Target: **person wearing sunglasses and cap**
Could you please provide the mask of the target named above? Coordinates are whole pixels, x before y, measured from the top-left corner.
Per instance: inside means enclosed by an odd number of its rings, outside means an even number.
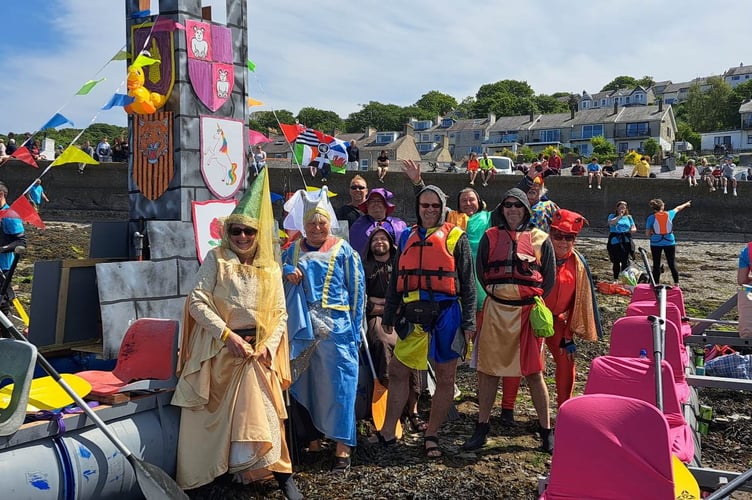
[[[416,197],[416,212],[418,223],[402,233],[398,241],[398,254],[394,261],[387,293],[382,325],[386,334],[390,334],[401,317],[412,325],[407,331],[397,330],[399,336],[389,366],[389,391],[386,417],[379,439],[386,445],[395,443],[395,427],[408,399],[411,370],[427,370],[429,357],[435,369],[436,390],[432,398],[429,421],[424,434],[425,455],[433,460],[442,456],[438,435],[439,429],[446,419],[453,400],[457,361],[466,355],[467,342],[475,336],[476,291],[471,252],[466,234],[462,229],[446,221],[446,196],[440,188],[428,184]]]
[[[545,298],[545,304],[552,312],[554,319],[554,335],[544,340],[555,361],[555,381],[557,393],[557,408],[573,396],[575,378],[575,362],[576,345],[573,339],[574,335],[589,341],[594,341],[602,336],[602,329],[594,286],[590,269],[584,256],[575,249],[576,238],[584,226],[588,221],[579,213],[565,209],[561,209],[554,213],[549,234],[556,260],[556,280],[551,291]],[[515,378],[516,386],[507,380],[503,381],[504,399],[514,402],[519,388],[519,378]]]
[[[556,272],[554,250],[547,234],[531,225],[532,212],[525,192],[515,187],[505,193],[500,203],[491,214],[492,227],[481,238],[476,259],[476,273],[487,294],[483,309],[483,318],[473,352],[473,364],[477,370],[479,415],[474,434],[461,447],[466,450],[474,450],[483,447],[490,429],[489,421],[500,379],[504,377],[525,377],[538,415],[542,450],[551,453],[553,449],[553,433],[551,428],[548,391],[543,376],[543,362],[540,353],[543,340],[535,336],[529,319],[536,297],[546,297],[554,286]]]

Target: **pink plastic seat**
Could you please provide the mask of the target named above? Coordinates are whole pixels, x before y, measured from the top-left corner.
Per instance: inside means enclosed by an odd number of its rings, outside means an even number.
[[[653,361],[645,359],[608,356],[600,356],[592,361],[584,394],[613,394],[638,399],[652,404],[656,404],[655,383],[655,366]],[[683,462],[688,463],[693,459],[695,448],[691,429],[684,418],[681,405],[678,400],[674,386],[672,368],[666,360],[662,361],[663,411],[669,426],[669,434],[672,453]]]
[[[657,302],[648,300],[644,301],[633,301],[627,306],[626,316],[637,315],[653,315],[658,316],[660,312]],[[666,308],[666,317],[680,327],[681,332],[683,337],[691,335],[691,327],[688,323],[682,322],[682,315],[677,305],[667,301]]]
[[[645,348],[651,361],[654,357],[652,325],[647,316],[628,316],[617,319],[613,324],[610,341],[609,356],[615,356],[633,358],[638,358],[641,350]],[[668,320],[666,325],[665,348],[663,354],[664,359],[668,362],[672,369],[676,392],[679,402],[684,403],[689,400],[690,390],[686,380],[685,370],[688,362],[686,351],[683,347],[678,329],[672,321]]]
[[[147,318],[140,318],[130,325],[123,339],[119,352],[116,366],[113,371],[90,370],[76,373],[92,385],[91,395],[109,395],[120,392],[143,390],[148,391],[175,387],[177,380],[175,373],[177,362],[178,338],[179,323],[174,320]]]
[[[547,500],[599,499],[622,500],[644,499],[667,500],[674,498],[673,470],[668,425],[665,418],[655,406],[637,399],[607,394],[589,394],[570,399],[560,406],[556,424],[555,443],[548,486],[540,498]]]
[[[638,284],[633,291],[631,302],[644,301],[657,301],[655,293],[651,285],[647,284]],[[682,317],[686,316],[686,313],[682,289],[678,287],[670,287],[666,291],[667,302],[675,304],[679,309],[681,316]]]

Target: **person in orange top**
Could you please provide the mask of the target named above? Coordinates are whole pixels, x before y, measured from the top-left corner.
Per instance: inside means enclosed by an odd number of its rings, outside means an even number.
[[[474,185],[475,179],[478,173],[480,164],[476,153],[472,152],[474,153],[470,153],[470,156],[467,162],[467,170],[469,174],[470,178],[470,185]]]

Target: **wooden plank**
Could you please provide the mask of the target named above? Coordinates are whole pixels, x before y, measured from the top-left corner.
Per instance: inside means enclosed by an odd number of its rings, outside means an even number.
[[[104,349],[103,343],[100,338],[100,340],[94,342],[79,344],[81,345],[73,345],[69,346],[71,351],[91,353],[99,355],[103,355]]]
[[[109,395],[98,395],[89,393],[86,398],[87,400],[96,401],[105,404],[109,405],[113,405],[122,403],[130,401],[131,397],[129,393],[117,393]]]
[[[737,294],[733,294],[727,301],[714,311],[708,315],[708,318],[715,319],[720,319],[731,310],[736,307],[737,301]],[[694,335],[698,335],[703,333],[710,325],[707,323],[700,323],[693,326],[691,333]]]
[[[125,259],[101,258],[88,258],[86,259],[77,259],[63,260],[61,263],[63,269],[69,268],[86,267],[93,267],[97,264],[102,263],[119,262]]]
[[[58,294],[58,300],[57,315],[55,329],[55,344],[62,345],[64,341],[65,324],[67,305],[70,274],[70,268],[63,266],[61,270],[60,282]]]
[[[710,388],[716,388],[734,390],[752,391],[752,380],[722,377],[691,375],[687,375],[687,381],[689,385],[693,387]]]

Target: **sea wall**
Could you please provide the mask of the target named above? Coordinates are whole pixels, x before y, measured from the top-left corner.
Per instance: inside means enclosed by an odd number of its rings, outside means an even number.
[[[748,240],[752,239],[752,182],[740,181],[737,197],[717,191],[712,193],[704,186],[689,188],[684,180],[664,178],[648,179],[624,178],[605,178],[602,189],[588,189],[586,179],[581,177],[561,176],[548,178],[546,183],[550,197],[561,206],[580,212],[589,220],[591,230],[607,231],[607,218],[618,200],[626,200],[640,230],[644,229],[644,220],[651,212],[647,203],[653,198],[660,198],[671,208],[688,200],[692,200],[692,207],[681,213],[675,224],[678,230],[705,233],[732,233]],[[124,220],[128,218],[127,165],[114,163],[87,167],[84,174],[78,174],[76,165],[55,166],[44,176],[43,185],[51,201],[42,208],[42,218],[48,216],[52,219],[80,221],[116,219]],[[403,173],[394,171],[388,174],[384,186],[394,193],[397,206],[395,214],[409,222],[415,222],[414,198],[412,186]],[[43,171],[44,165],[38,170],[15,160],[0,166],[0,179],[9,186],[9,200],[13,200]],[[303,187],[303,177],[312,186],[321,186],[319,177],[312,180],[306,168],[302,175],[297,169],[283,168],[271,168],[271,188],[274,192],[287,193]],[[467,177],[461,174],[423,173],[424,181],[439,185],[448,194],[452,208],[457,206],[457,193],[467,185]],[[489,207],[496,206],[506,190],[512,187],[520,180],[520,176],[499,176],[487,187],[475,185]],[[335,207],[349,200],[348,186],[352,173],[345,175],[331,175],[328,188],[339,196],[332,198]],[[370,188],[381,186],[375,172],[365,172],[364,176]]]

